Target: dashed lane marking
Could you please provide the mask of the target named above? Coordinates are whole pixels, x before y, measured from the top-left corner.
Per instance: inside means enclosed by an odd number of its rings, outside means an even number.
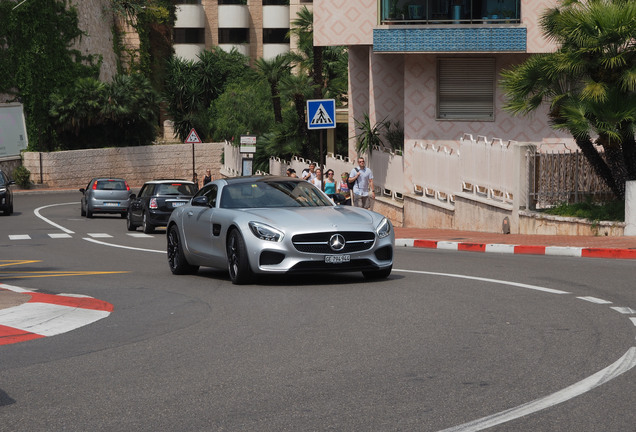
[[[73,237],[69,234],[65,233],[50,233],[52,234],[48,234],[50,238],[56,239],[63,238],[71,238]]]
[[[12,240],[29,240],[32,238],[28,235],[23,234],[20,234],[16,235],[9,235],[9,239]]]
[[[87,234],[89,237],[96,238],[112,238],[113,236],[109,234],[103,233],[89,233]]]

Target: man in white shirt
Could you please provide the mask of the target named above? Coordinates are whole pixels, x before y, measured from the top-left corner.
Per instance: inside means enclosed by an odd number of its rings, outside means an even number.
[[[316,165],[316,164],[312,162],[309,166],[309,168],[302,171],[302,179],[311,182],[315,179],[316,175],[315,171]]]
[[[375,199],[375,195],[373,183],[373,174],[370,168],[366,167],[364,158],[360,157],[358,161],[359,168],[354,168],[351,172],[349,181],[355,181],[353,188],[354,200],[354,205],[361,208],[370,209],[371,205],[371,199]]]

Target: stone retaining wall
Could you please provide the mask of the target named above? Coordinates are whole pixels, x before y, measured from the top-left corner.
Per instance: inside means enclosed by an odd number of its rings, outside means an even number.
[[[90,179],[97,176],[119,177],[126,179],[131,187],[138,187],[148,180],[164,178],[192,179],[193,157],[191,144],[161,145],[65,151],[47,153],[43,152],[23,152],[24,165],[31,173],[31,181],[36,184],[41,184],[55,188],[78,188],[86,186]],[[209,168],[215,178],[219,178],[222,165],[223,142],[195,144],[194,153],[195,169],[201,183],[205,174],[205,170]]]

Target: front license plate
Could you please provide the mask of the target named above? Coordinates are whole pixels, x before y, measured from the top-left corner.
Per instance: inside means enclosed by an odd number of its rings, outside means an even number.
[[[329,255],[325,256],[325,263],[330,263],[337,264],[341,263],[350,262],[350,255]]]
[[[174,208],[182,206],[186,204],[185,202],[172,202],[172,207]]]

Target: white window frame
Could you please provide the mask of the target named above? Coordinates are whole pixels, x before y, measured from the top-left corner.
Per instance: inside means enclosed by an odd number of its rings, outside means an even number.
[[[437,111],[436,116],[437,120],[486,121],[494,121],[496,109],[495,101],[496,81],[496,59],[492,57],[439,57],[437,63]]]

